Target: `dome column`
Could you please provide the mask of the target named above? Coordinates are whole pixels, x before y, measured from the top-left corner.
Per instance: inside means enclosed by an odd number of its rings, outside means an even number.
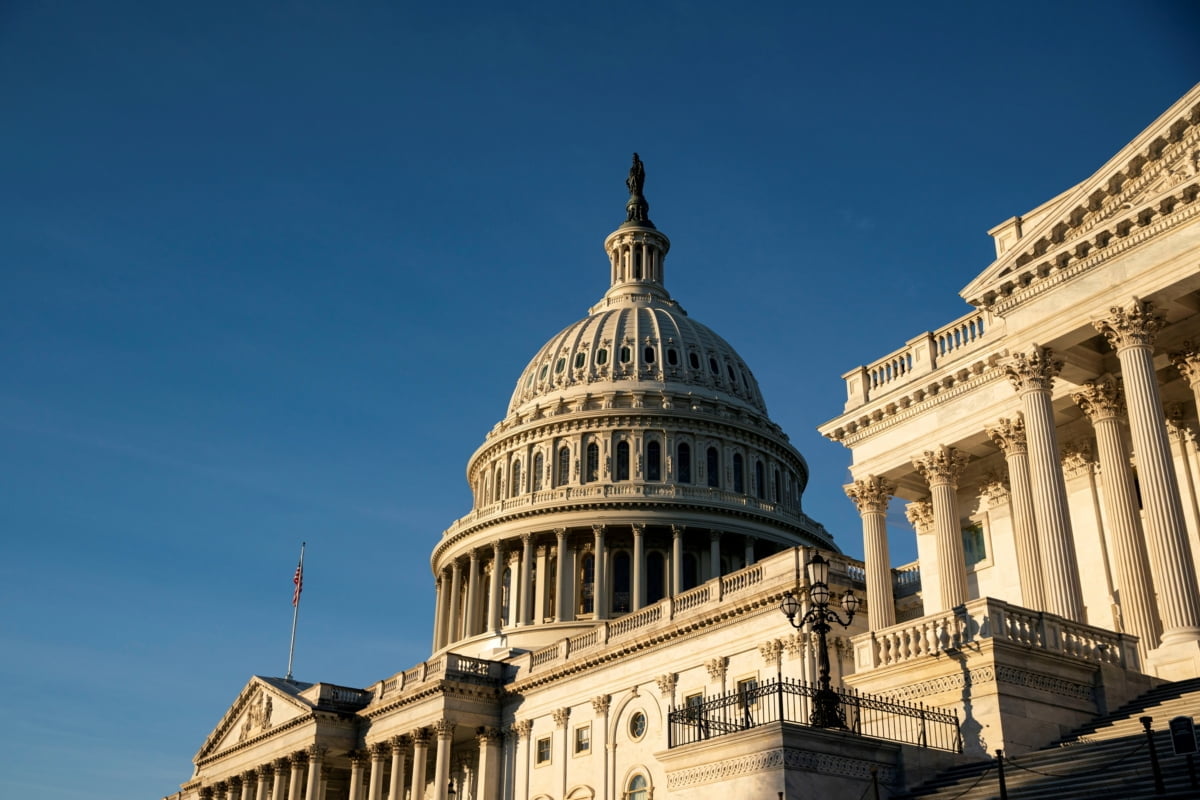
[[[519,610],[517,625],[524,626],[530,623],[531,604],[530,602],[532,590],[531,581],[531,572],[533,552],[532,535],[528,532],[521,535],[522,547],[522,553],[520,565]]]
[[[562,622],[568,621],[568,602],[566,584],[568,565],[568,558],[566,538],[566,528],[555,528],[556,540],[555,601],[555,622]]]
[[[710,529],[710,578],[719,578],[721,575],[721,565],[720,561],[721,553],[721,535],[720,531]]]
[[[747,535],[744,538],[744,566],[749,567],[755,563],[755,545],[758,537]]]
[[[672,525],[671,574],[671,580],[670,595],[674,596],[682,592],[683,578],[683,545],[682,538],[685,527],[678,525]]]
[[[632,601],[631,606],[633,611],[639,610],[645,605],[646,589],[644,539],[645,525],[641,523],[633,523],[632,528],[633,542],[632,575]]]
[[[461,567],[459,562],[456,558],[451,566],[450,612],[448,619],[446,645],[458,640],[462,637],[461,628]]]
[[[504,565],[502,543],[496,540],[493,544],[493,557],[489,588],[487,627],[489,631],[498,633],[502,628],[501,611],[501,582]]]
[[[605,525],[592,525],[595,551],[593,577],[593,595],[594,615],[595,619],[606,619],[609,615],[609,609],[606,574],[607,555],[605,544]]]
[[[541,624],[547,618],[548,583],[547,579],[548,571],[548,547],[540,544],[536,549],[536,561],[533,612],[535,624]]]
[[[469,568],[466,607],[466,612],[464,616],[464,639],[475,635],[478,631],[479,584],[480,580],[480,570],[479,555],[477,549],[471,549],[469,556]]]
[[[1135,298],[1129,307],[1112,307],[1109,318],[1095,322],[1096,328],[1116,351],[1121,368],[1143,502],[1143,513],[1163,629],[1162,645],[1187,643],[1194,662],[1200,660],[1200,594],[1185,528],[1178,482],[1167,444],[1165,418],[1153,360],[1153,342],[1165,323],[1165,317],[1149,303]]]

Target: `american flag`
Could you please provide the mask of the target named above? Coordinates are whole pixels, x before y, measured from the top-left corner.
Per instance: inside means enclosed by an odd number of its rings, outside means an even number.
[[[303,585],[303,559],[301,559],[295,571],[293,582],[295,586],[292,599],[292,604],[294,608],[298,605]]]

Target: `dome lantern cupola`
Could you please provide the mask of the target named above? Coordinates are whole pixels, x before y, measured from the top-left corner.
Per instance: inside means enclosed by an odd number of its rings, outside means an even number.
[[[604,244],[610,259],[611,271],[611,286],[604,299],[611,300],[620,297],[645,300],[670,298],[663,284],[663,263],[670,246],[670,240],[657,229],[648,216],[649,206],[643,194],[645,171],[638,154],[634,152],[632,165],[626,183],[630,193],[626,208],[627,219],[619,228],[607,237]]]

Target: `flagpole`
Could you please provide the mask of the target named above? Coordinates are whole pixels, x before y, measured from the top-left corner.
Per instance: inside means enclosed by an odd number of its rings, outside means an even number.
[[[296,587],[294,591],[293,615],[287,672],[285,680],[291,681],[293,677],[293,662],[300,596],[302,591],[304,554],[306,543],[302,542],[300,557],[294,581]]]

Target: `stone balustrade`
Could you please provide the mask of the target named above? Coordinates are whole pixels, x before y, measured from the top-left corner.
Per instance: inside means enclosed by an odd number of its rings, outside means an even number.
[[[496,662],[465,656],[455,653],[447,653],[437,658],[425,662],[377,683],[365,690],[355,690],[368,697],[372,703],[390,699],[429,681],[467,677],[476,679],[480,678],[498,681],[503,677],[503,663]]]
[[[1032,611],[991,598],[979,598],[951,610],[853,637],[856,671],[887,667],[945,653],[953,653],[988,641],[1003,642],[1093,663],[1117,665],[1135,671],[1140,670],[1136,637],[1070,621],[1048,613]]]

